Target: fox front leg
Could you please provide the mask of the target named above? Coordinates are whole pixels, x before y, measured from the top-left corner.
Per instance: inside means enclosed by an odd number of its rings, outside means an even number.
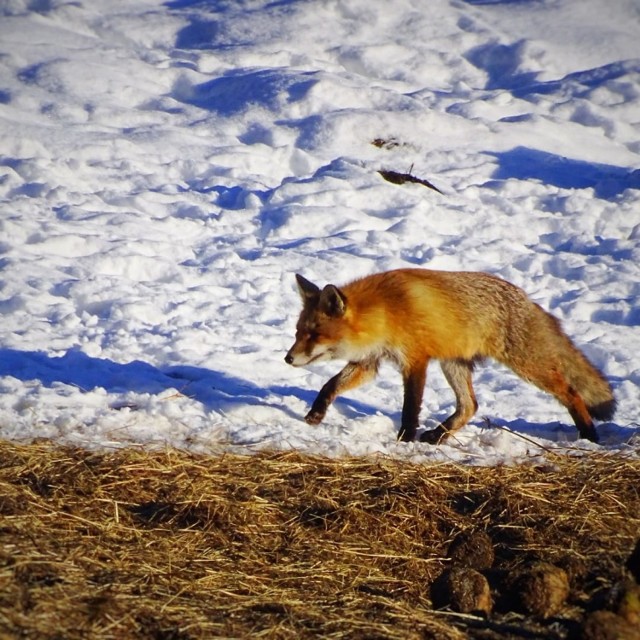
[[[309,424],[316,425],[320,423],[324,417],[328,408],[339,395],[345,391],[356,387],[372,379],[376,375],[378,367],[378,360],[366,360],[361,362],[350,362],[336,375],[329,380],[322,388],[312,405],[311,409],[305,417],[305,421]]]

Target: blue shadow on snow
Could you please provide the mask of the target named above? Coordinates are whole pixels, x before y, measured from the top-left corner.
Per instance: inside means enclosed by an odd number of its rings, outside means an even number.
[[[593,188],[596,196],[602,199],[613,199],[627,189],[640,189],[640,171],[627,168],[572,159],[525,147],[517,147],[505,152],[486,152],[486,154],[495,157],[499,166],[491,177],[496,180],[505,180],[513,178],[520,180],[535,180],[564,189],[578,189]]]
[[[232,70],[219,77],[195,86],[175,89],[173,97],[178,101],[211,111],[223,116],[230,116],[241,113],[251,105],[259,106],[276,111],[280,108],[280,101],[296,102],[303,99],[317,81],[315,72],[304,72],[296,73],[283,69],[261,69],[252,71],[240,70]]]
[[[135,393],[157,395],[175,388],[187,397],[199,402],[209,411],[235,405],[274,406],[268,397],[274,394],[284,397],[291,396],[299,398],[310,406],[315,398],[317,390],[290,386],[276,386],[262,387],[219,371],[185,365],[173,366],[161,369],[142,361],[134,361],[122,364],[106,359],[92,357],[76,349],[69,350],[64,356],[54,357],[42,352],[0,349],[0,376],[10,376],[22,381],[39,381],[46,387],[64,384],[73,386],[84,392],[99,388],[111,393]],[[376,414],[377,408],[349,399],[342,399],[336,403],[347,417]],[[278,403],[277,407],[292,417],[301,420],[303,416]]]
[[[491,42],[473,48],[464,54],[465,58],[477,68],[486,72],[487,78],[486,89],[491,90],[497,89],[510,91],[515,97],[527,100],[536,95],[548,95],[562,91],[563,93],[576,97],[583,96],[591,90],[628,76],[631,84],[640,69],[640,58],[613,62],[597,67],[573,72],[561,78],[543,81],[539,80],[540,72],[520,70],[523,60],[527,57],[525,40],[520,40],[510,44]],[[634,93],[621,89],[621,96],[630,101],[635,99]]]
[[[124,364],[117,363],[112,360],[92,357],[78,350],[70,350],[64,356],[53,357],[43,352],[20,351],[11,349],[0,349],[0,376],[10,376],[23,381],[37,380],[48,388],[58,384],[71,385],[83,391],[101,388],[110,393],[122,393],[131,392],[156,395],[175,388],[210,409],[215,409],[222,404],[239,403],[254,405],[268,404],[267,399],[270,394],[292,395],[309,402],[313,401],[313,393],[296,387],[279,386],[262,388],[247,381],[217,371],[191,366],[174,366],[160,369],[142,361],[134,361]]]
[[[78,350],[71,350],[61,357],[53,357],[41,352],[31,352],[0,348],[0,376],[10,376],[23,381],[38,381],[47,387],[63,384],[74,386],[83,391],[101,388],[110,393],[122,393],[131,392],[156,395],[174,389],[181,391],[185,396],[202,403],[205,408],[212,410],[234,405],[274,406],[269,400],[271,394],[297,397],[310,405],[318,390],[305,390],[298,387],[286,386],[260,387],[254,384],[218,371],[189,366],[176,366],[160,369],[141,361],[135,361],[124,364],[117,363],[111,360],[91,357]],[[548,425],[535,425],[522,420],[510,422],[494,419],[495,424],[508,427],[515,433],[555,440],[559,433],[565,433],[570,440],[575,434],[575,429],[567,423],[552,423]],[[610,423],[598,426],[605,444],[624,443],[640,432],[640,428],[632,430]],[[343,397],[335,403],[346,417],[352,419],[366,415],[375,415],[379,410],[371,405]],[[278,404],[278,408],[294,418],[302,420],[303,416]],[[399,423],[399,416],[391,416]],[[115,403],[112,407],[118,409],[119,405]]]
[[[588,441],[580,440],[577,436],[577,431],[569,419],[563,422],[537,423],[532,423],[522,419],[508,421],[497,418],[492,418],[487,429],[501,428],[511,432],[514,438],[538,438],[546,440],[572,448],[580,448],[581,443],[585,443],[585,450],[589,447]],[[640,426],[622,426],[612,422],[596,423],[596,430],[600,438],[600,444],[606,446],[618,446],[633,442],[640,436]],[[561,413],[563,407],[559,406]]]

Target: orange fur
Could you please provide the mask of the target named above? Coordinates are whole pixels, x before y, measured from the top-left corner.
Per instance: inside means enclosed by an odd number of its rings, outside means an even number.
[[[348,365],[324,386],[307,416],[307,421],[316,424],[322,420],[328,407],[340,393],[373,377],[382,358],[393,360],[402,372],[405,391],[400,439],[409,440],[415,438],[428,362],[432,359],[438,359],[456,396],[456,411],[441,426],[425,435],[426,441],[439,441],[466,424],[478,408],[470,376],[475,362],[490,357],[508,366],[524,379],[551,393],[568,409],[582,437],[598,440],[591,418],[608,419],[614,414],[615,402],[610,386],[565,334],[557,320],[528,298],[521,289],[499,278],[485,273],[436,271],[420,269],[404,269],[371,275],[339,288],[328,284],[323,290],[297,275],[303,306],[297,326],[296,341],[287,354],[286,361],[295,366],[303,366],[318,360],[344,359]]]

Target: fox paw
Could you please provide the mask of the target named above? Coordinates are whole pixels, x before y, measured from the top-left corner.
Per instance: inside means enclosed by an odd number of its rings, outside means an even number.
[[[409,429],[401,428],[397,436],[397,440],[403,442],[412,442],[415,438],[415,429]]]
[[[317,425],[321,422],[324,417],[324,414],[316,411],[311,410],[305,417],[305,421],[310,425]]]
[[[438,444],[444,441],[448,436],[448,432],[440,426],[425,432],[420,436],[420,441],[430,444]]]
[[[579,436],[581,439],[585,439],[595,443],[599,443],[599,437],[593,425],[589,425],[582,427],[578,427],[579,431]]]

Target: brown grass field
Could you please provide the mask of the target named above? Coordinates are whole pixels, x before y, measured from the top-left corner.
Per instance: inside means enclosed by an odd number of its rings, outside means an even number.
[[[626,567],[640,533],[640,462],[638,458],[606,455],[560,456],[549,454],[546,463],[493,468],[416,464],[386,458],[328,459],[293,453],[205,456],[172,450],[150,451],[131,448],[108,453],[65,448],[48,443],[20,444],[0,441],[0,638],[189,640],[217,638],[453,639],[464,638],[585,638],[584,622],[595,609],[619,619],[614,601],[631,574]],[[451,542],[460,532],[488,534],[495,559],[478,570],[490,584],[491,610],[466,612],[446,603],[437,610],[432,601],[432,583],[454,562],[449,556]],[[569,592],[552,614],[532,614],[517,593],[518,580],[538,560],[559,567],[568,578]],[[629,596],[625,622],[619,635],[598,637],[637,638],[640,616]]]

